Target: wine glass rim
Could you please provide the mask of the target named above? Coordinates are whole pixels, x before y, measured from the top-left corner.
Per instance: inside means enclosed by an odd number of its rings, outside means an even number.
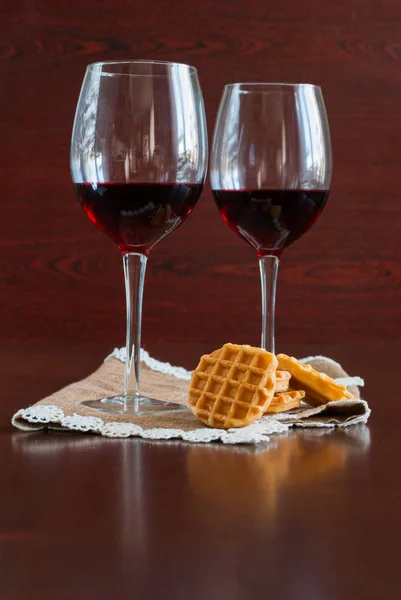
[[[197,71],[195,66],[173,61],[169,61],[137,59],[125,60],[114,60],[93,62],[88,64],[87,67],[89,69],[100,66],[115,65],[122,64],[120,65],[131,64],[150,64],[172,66],[186,67],[190,70]],[[119,73],[114,73],[117,75]]]
[[[317,85],[309,83],[293,83],[275,82],[271,83],[267,82],[236,82],[234,83],[227,84],[223,87],[228,88],[240,87],[242,86],[247,87],[251,87],[259,88],[263,87],[270,88],[275,88],[273,87],[279,88],[283,87],[290,88],[298,88],[309,87],[314,88],[319,90],[322,88]]]

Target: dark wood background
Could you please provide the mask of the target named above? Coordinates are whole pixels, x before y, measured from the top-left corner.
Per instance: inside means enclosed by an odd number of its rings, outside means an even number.
[[[85,217],[75,197],[69,175],[69,144],[74,111],[87,62],[124,58],[172,60],[193,64],[199,69],[211,135],[222,86],[229,81],[260,81],[309,82],[322,84],[331,125],[335,165],[332,192],[325,212],[313,230],[284,253],[279,276],[277,331],[279,346],[289,341],[317,343],[401,339],[401,196],[400,192],[401,76],[401,3],[397,0],[208,0],[120,0],[2,0],[0,50],[1,105],[0,110],[0,291],[1,295],[0,332],[3,341],[35,338],[100,342],[106,347],[124,344],[124,308],[122,272],[118,250]],[[225,340],[258,343],[260,327],[260,296],[257,261],[253,251],[223,224],[207,186],[194,213],[179,231],[156,247],[150,259],[145,292],[144,345],[149,348],[159,342],[191,340],[213,344]]]

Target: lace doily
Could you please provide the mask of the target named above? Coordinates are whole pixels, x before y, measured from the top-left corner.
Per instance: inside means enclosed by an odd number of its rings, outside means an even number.
[[[58,406],[51,405],[37,405],[24,409],[19,410],[13,417],[12,422],[18,428],[27,431],[43,429],[44,424],[50,428],[84,432],[96,433],[106,437],[115,438],[140,437],[153,440],[161,440],[180,439],[195,443],[206,443],[218,441],[224,444],[256,444],[269,441],[269,435],[286,433],[292,425],[280,422],[279,418],[268,414],[254,424],[243,428],[226,430],[207,428],[201,428],[189,431],[172,428],[160,428],[144,429],[140,426],[131,423],[113,422],[104,422],[101,417],[85,416],[75,413],[71,416],[66,415]],[[183,380],[190,380],[191,372],[181,367],[173,366],[169,363],[159,361],[151,357],[145,350],[141,349],[141,361],[152,370],[167,374]],[[360,377],[343,377],[336,380],[346,386],[355,385],[361,386],[365,383]],[[113,357],[124,363],[126,359],[126,348],[116,348],[105,360]],[[322,359],[339,366],[336,362],[326,357],[316,356],[302,359],[302,362],[308,362],[314,359]]]
[[[255,444],[265,441],[269,441],[268,435],[288,432],[289,426],[269,417],[265,417],[257,423],[243,428],[226,430],[207,428],[203,428],[187,431],[180,429],[155,428],[151,429],[144,429],[140,426],[129,423],[111,422],[105,423],[100,417],[84,416],[75,413],[71,416],[65,416],[62,410],[53,405],[40,405],[20,410],[13,416],[13,425],[20,418],[33,425],[46,424],[50,427],[59,426],[72,431],[89,432],[97,433],[103,436],[116,438],[139,437],[146,439],[158,440],[181,439],[189,442],[200,443],[207,443],[220,440],[223,444]],[[37,429],[37,427],[23,427],[19,420],[18,427],[27,431]]]
[[[151,357],[147,351],[141,348],[140,353],[140,361],[150,368],[151,370],[176,377],[178,379],[187,380],[189,381],[191,377],[191,372],[182,367],[174,366],[167,362],[162,362]],[[107,360],[112,357],[117,359],[124,363],[126,362],[126,347],[121,348],[115,348],[111,354],[104,359]]]

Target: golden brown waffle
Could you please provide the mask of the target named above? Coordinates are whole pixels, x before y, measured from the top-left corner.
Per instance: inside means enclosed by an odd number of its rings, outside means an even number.
[[[280,370],[281,369],[291,372],[291,378],[290,387],[294,390],[304,390],[306,393],[305,401],[314,406],[325,404],[331,401],[338,401],[344,399],[354,399],[354,396],[348,391],[344,385],[337,384],[334,380],[325,374],[317,372],[309,365],[301,363],[296,359],[280,353],[277,357]]]
[[[276,384],[275,393],[277,393],[286,392],[289,388],[289,384],[291,376],[291,374],[287,371],[283,371],[277,370],[276,373]]]
[[[276,376],[277,360],[274,355],[260,348],[236,345],[229,343],[211,354],[202,356],[199,364],[192,375],[189,391],[189,406],[194,415],[208,426],[225,429],[243,427],[252,423],[262,416],[272,400],[276,383]]]
[[[305,392],[301,390],[275,394],[265,414],[279,413],[287,411],[296,408],[300,407],[301,400],[305,397]]]

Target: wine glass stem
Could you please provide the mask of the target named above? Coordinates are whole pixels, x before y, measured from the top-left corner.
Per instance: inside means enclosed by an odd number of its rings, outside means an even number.
[[[261,279],[262,301],[262,324],[261,347],[270,352],[275,353],[275,338],[274,334],[275,322],[275,310],[276,288],[279,259],[275,256],[268,256],[260,257],[259,263]]]
[[[140,395],[140,359],[141,337],[142,313],[142,305],[144,282],[147,260],[145,255],[137,253],[125,253],[123,258],[126,298],[126,312],[127,318],[126,341],[126,355],[124,389],[124,396],[139,399]]]

